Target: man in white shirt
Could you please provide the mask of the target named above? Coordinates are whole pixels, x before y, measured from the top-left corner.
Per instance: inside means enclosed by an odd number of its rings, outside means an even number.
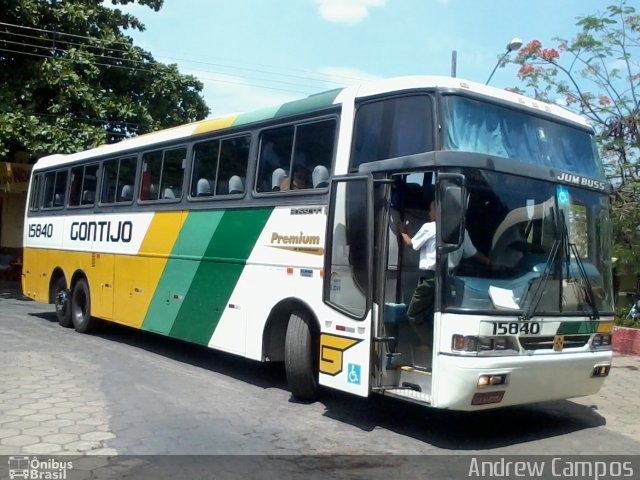
[[[433,333],[433,313],[435,293],[436,240],[436,225],[435,221],[436,215],[435,201],[431,200],[428,204],[428,222],[424,223],[415,235],[411,238],[407,233],[403,225],[399,224],[399,230],[404,244],[419,252],[419,268],[421,272],[420,282],[414,292],[407,311],[407,316],[412,324],[419,325],[427,321],[428,329],[415,329],[422,344],[431,345]]]
[[[398,229],[405,245],[419,252],[419,268],[421,272],[420,282],[414,292],[407,310],[407,316],[412,325],[428,324],[427,329],[421,328],[415,328],[421,344],[431,346],[433,339],[433,322],[435,290],[436,244],[436,209],[434,200],[430,200],[428,204],[428,222],[424,223],[417,233],[412,237],[408,235],[403,224],[399,225]],[[448,262],[449,270],[457,267],[462,258],[472,258],[478,262],[492,268],[497,267],[490,259],[476,249],[471,240],[467,231],[465,229],[463,242],[460,248],[448,254]]]

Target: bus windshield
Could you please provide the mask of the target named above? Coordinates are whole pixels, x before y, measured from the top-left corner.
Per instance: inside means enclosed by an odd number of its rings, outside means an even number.
[[[587,131],[554,122],[520,111],[460,96],[448,95],[443,98],[443,108],[444,124],[446,129],[443,140],[444,149],[488,154],[522,161],[530,164],[554,168],[600,179],[604,179],[604,171],[598,155],[592,135]]]
[[[612,311],[609,215],[609,198],[604,194],[501,173],[469,169],[464,171],[468,182],[469,198],[466,219],[466,235],[471,246],[465,245],[449,255],[444,277],[445,287],[444,309],[456,309],[490,311],[503,311],[512,313],[595,315]],[[491,260],[489,265],[479,262],[475,252]]]

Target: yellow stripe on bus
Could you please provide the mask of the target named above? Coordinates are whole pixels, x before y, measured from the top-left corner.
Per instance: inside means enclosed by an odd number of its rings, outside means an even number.
[[[600,321],[597,329],[597,333],[611,333],[613,329],[613,322],[609,321],[610,322],[606,322]]]
[[[226,128],[231,127],[238,116],[236,113],[235,115],[232,115],[220,118],[213,119],[200,122],[193,132],[194,135],[209,132]]]
[[[142,325],[151,301],[179,233],[187,216],[188,212],[156,212],[148,229],[137,256],[116,256],[116,272],[118,272],[118,287],[114,296],[115,320],[138,329]]]

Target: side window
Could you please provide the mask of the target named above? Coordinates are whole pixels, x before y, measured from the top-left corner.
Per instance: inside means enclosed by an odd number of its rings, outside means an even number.
[[[222,140],[221,144],[216,189],[216,195],[235,194],[239,194],[244,193],[247,167],[249,155],[250,141],[250,136],[245,136]]]
[[[35,174],[32,179],[31,190],[30,194],[29,207],[30,211],[35,211],[39,209],[40,203],[41,193],[40,189],[42,181],[42,174]]]
[[[336,123],[335,119],[284,127],[264,132],[262,136],[256,190],[260,192],[272,192],[319,188],[324,188],[328,186],[329,176],[334,150]]]
[[[357,171],[359,166],[364,163],[425,152],[433,150],[432,100],[428,95],[415,95],[398,97],[365,103],[358,107],[355,120],[353,148],[349,171]]]
[[[285,186],[290,189],[323,188],[328,187],[329,175],[333,156],[335,136],[336,122],[332,120],[297,126],[293,161],[291,170],[293,174],[290,180],[290,184]]]
[[[191,197],[212,197],[215,193],[215,180],[217,175],[217,171],[219,152],[219,139],[214,141],[206,142],[195,145],[193,156],[193,166],[191,186]]]
[[[60,208],[64,206],[66,188],[67,184],[68,170],[60,170],[46,173],[44,179],[44,191],[42,208],[45,209]]]
[[[71,206],[94,206],[96,193],[98,164],[75,167],[71,169],[71,176],[68,205]]]
[[[243,136],[219,140],[210,141],[198,144],[194,148],[194,156],[190,195],[197,198],[229,195],[243,193],[244,189],[249,153],[250,141],[250,136]]]
[[[105,161],[103,165],[102,185],[101,198],[100,200],[102,204],[111,204],[118,203],[127,204],[132,202],[133,198],[133,188],[135,180],[137,161],[136,157],[123,158]]]
[[[256,192],[263,192],[280,191],[281,186],[288,176],[290,168],[294,134],[294,126],[288,126],[267,131],[262,134],[261,139],[261,148],[259,160],[256,187]]]
[[[149,152],[143,155],[143,162],[142,179],[139,200],[179,200],[182,196],[182,189],[184,168],[186,157],[186,148],[182,147],[161,151]]]

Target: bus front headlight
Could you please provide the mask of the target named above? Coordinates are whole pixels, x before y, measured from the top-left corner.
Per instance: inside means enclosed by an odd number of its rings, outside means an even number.
[[[468,335],[454,334],[452,337],[451,347],[453,351],[468,353],[483,354],[490,354],[498,352],[518,352],[518,343],[516,338],[512,336],[472,336]]]

